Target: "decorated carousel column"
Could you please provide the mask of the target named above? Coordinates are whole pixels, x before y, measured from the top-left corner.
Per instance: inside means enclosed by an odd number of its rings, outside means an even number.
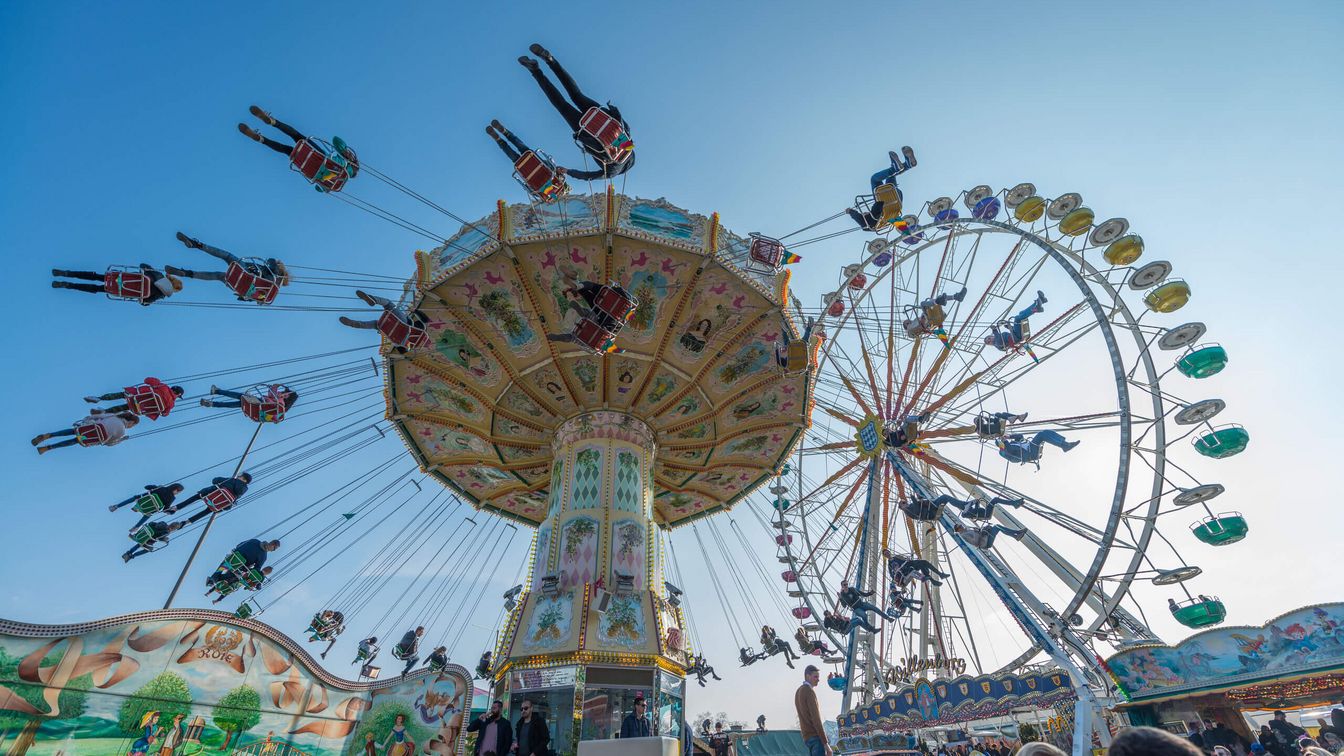
[[[563,422],[554,433],[549,507],[538,531],[526,595],[505,629],[497,684],[515,710],[523,698],[541,702],[561,730],[569,722],[569,732],[555,734],[571,747],[581,740],[609,740],[639,694],[649,701],[649,712],[661,734],[681,727],[685,658],[680,641],[680,609],[668,602],[662,582],[651,480],[655,445],[653,431],[645,422],[629,414],[602,410],[581,414]]]

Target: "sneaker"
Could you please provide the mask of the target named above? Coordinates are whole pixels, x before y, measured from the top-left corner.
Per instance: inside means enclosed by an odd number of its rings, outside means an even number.
[[[1074,441],[1070,442],[1066,442],[1062,448],[1064,452],[1068,452],[1077,446],[1082,442],[1080,441]]]
[[[508,133],[508,130],[503,126],[499,120],[493,119],[490,124],[493,129],[501,134]]]
[[[909,168],[914,168],[917,164],[917,160],[913,149],[909,146],[903,146],[901,151]]]
[[[208,393],[212,395],[219,393],[219,389],[216,385],[212,384],[209,389]]]
[[[535,55],[549,62],[554,62],[553,56],[551,54],[548,50],[539,44],[534,43],[529,46],[529,51]]]
[[[959,302],[963,301],[968,291],[967,287],[963,286],[959,292],[951,297],[955,301]]]
[[[1024,529],[1013,531],[1006,531],[1008,535],[1019,541],[1023,540],[1023,539],[1028,532],[1028,530]]]
[[[530,71],[534,72],[539,70],[539,65],[536,60],[521,55],[518,59],[519,63]]]
[[[361,290],[356,290],[356,296],[367,304],[373,306],[376,304],[374,300],[370,295],[365,292]]]
[[[114,504],[115,505],[109,505],[108,510],[111,512],[115,512],[119,509],[118,505]]]
[[[256,131],[245,124],[239,122],[238,126],[238,130],[244,135],[258,142],[262,142],[262,136]]]
[[[208,398],[202,398],[200,401],[200,406],[205,407],[213,407],[213,401]]]
[[[1037,301],[1038,305],[1042,305],[1048,302],[1048,300],[1041,290],[1037,290]]]
[[[40,455],[44,454],[50,450],[50,447],[38,447],[37,450],[38,454]]]
[[[345,316],[341,316],[337,319],[340,323],[349,327],[360,327],[359,323],[353,319]]]
[[[64,288],[68,288],[69,284],[67,282],[59,281],[51,281],[51,287],[57,289]]]
[[[486,133],[494,139],[498,141],[500,137],[492,125],[487,125],[485,128]]]
[[[1026,422],[1029,413],[1021,413],[1019,416],[1018,414],[1016,422]]]
[[[249,112],[254,116],[265,123],[273,126],[276,124],[276,120],[268,113],[264,111],[258,106],[254,105],[249,107]]]
[[[130,553],[124,553],[122,556],[123,561],[127,563],[131,561],[132,557]]]
[[[87,396],[83,397],[83,400],[91,404],[100,402],[100,397],[95,396],[91,396]]]
[[[52,277],[63,277],[68,275],[68,271],[57,269],[52,269]]]
[[[202,247],[202,244],[197,239],[190,237],[179,231],[176,234],[176,238],[182,243],[189,248],[193,248],[198,249]]]
[[[34,446],[36,446],[47,440],[51,438],[51,434],[44,433],[37,436],[32,439],[31,444]]]
[[[191,277],[190,275],[191,271],[179,268],[166,264],[164,269],[167,274],[184,277]]]
[[[888,150],[888,153],[890,161],[893,167],[900,168],[902,163],[901,159],[897,152]]]

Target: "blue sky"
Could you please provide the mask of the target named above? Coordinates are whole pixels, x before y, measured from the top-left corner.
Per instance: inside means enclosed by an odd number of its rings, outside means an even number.
[[[916,145],[921,165],[903,184],[909,203],[984,183],[998,188],[1030,179],[1048,195],[1077,190],[1100,214],[1130,217],[1154,256],[1169,259],[1197,292],[1182,316],[1203,320],[1234,357],[1228,372],[1198,387],[1229,401],[1228,416],[1253,430],[1252,449],[1217,474],[1255,529],[1238,551],[1191,553],[1229,605],[1231,623],[1257,623],[1302,604],[1341,598],[1332,583],[1338,547],[1321,529],[1338,525],[1331,470],[1344,450],[1337,435],[1339,356],[1330,337],[1341,267],[1331,222],[1340,172],[1344,10],[1336,3],[917,4],[703,3],[661,4],[521,3],[499,12],[461,4],[291,3],[280,7],[29,2],[0,4],[0,142],[7,156],[0,205],[12,324],[0,337],[13,366],[0,379],[11,422],[0,447],[8,485],[0,615],[43,622],[85,619],[156,606],[170,587],[185,546],[123,567],[124,519],[103,509],[147,481],[177,476],[236,454],[252,429],[226,420],[162,433],[110,450],[66,450],[37,459],[27,439],[79,417],[84,396],[153,375],[181,376],[368,344],[367,336],[335,325],[335,313],[134,306],[47,288],[48,270],[147,261],[188,266],[203,261],[171,238],[178,228],[241,254],[274,255],[303,265],[402,276],[424,240],[315,193],[286,171],[282,159],[236,134],[253,102],[315,134],[345,136],[367,161],[470,219],[489,213],[496,198],[519,199],[505,161],[481,131],[492,116],[556,155],[573,157],[562,123],[514,59],[534,40],[547,44],[596,97],[617,102],[630,120],[641,155],[625,191],[721,215],[736,230],[791,230],[842,209],[893,146]],[[329,469],[217,524],[184,597],[228,546],[333,489],[343,479]],[[784,692],[794,673],[759,666],[733,676],[763,691],[747,712],[726,685],[695,691],[689,707],[793,721]],[[331,583],[306,584],[266,619],[297,634],[308,611],[352,571],[338,558]],[[846,245],[812,249],[794,282],[810,303],[853,251]],[[489,636],[494,610],[472,618],[457,657],[469,666]],[[687,576],[702,632],[717,615],[706,579]],[[526,540],[519,535],[486,592],[509,585]],[[402,202],[395,208],[445,234],[456,225]],[[338,472],[371,468],[396,447],[385,443]],[[179,301],[224,302],[221,292],[199,283]],[[1170,639],[1183,634],[1158,611],[1154,625]],[[722,670],[734,649],[710,647]]]

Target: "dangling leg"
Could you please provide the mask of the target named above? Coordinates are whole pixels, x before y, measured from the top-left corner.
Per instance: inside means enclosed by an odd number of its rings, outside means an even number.
[[[553,106],[562,116],[573,132],[578,132],[581,128],[580,124],[582,113],[563,96],[560,92],[541,71],[535,61],[522,57],[520,61],[529,71]]]
[[[357,290],[356,295],[363,301],[372,306],[381,306],[384,310],[396,311],[396,305],[388,299],[375,295],[369,294],[361,290]]]
[[[874,190],[879,186],[883,184],[894,183],[894,176],[898,173],[894,167],[881,170],[873,174],[870,178],[870,188]]]
[[[1081,442],[1077,441],[1070,442],[1061,434],[1056,431],[1049,429],[1037,432],[1030,443],[1037,446],[1043,443],[1054,445],[1066,452],[1077,446]]]
[[[242,408],[242,401],[224,401],[207,398],[200,399],[200,405],[204,407],[223,408]]]
[[[875,228],[876,221],[870,213],[861,213],[857,210],[853,208],[848,208],[846,212],[862,230],[871,231]]]
[[[376,330],[378,326],[378,321],[374,320],[368,321],[360,321],[342,316],[338,319],[340,323],[349,327],[359,329],[371,329]]]
[[[210,255],[227,263],[241,263],[241,258],[227,251],[204,243],[197,240],[191,239],[192,243],[184,242],[188,247],[199,249]],[[179,232],[179,240],[185,236]]]
[[[139,499],[141,495],[140,494],[136,494],[118,503],[109,506],[109,511],[115,512],[117,510],[133,503]]]
[[[227,283],[227,276],[226,272],[218,271],[194,271],[166,265],[164,270],[169,274],[197,280],[207,280],[223,282]]]
[[[142,547],[137,544],[122,555],[123,561],[127,562],[139,556],[149,553],[149,550]]]
[[[79,280],[97,281],[100,282],[105,279],[105,274],[88,271],[69,271],[54,269],[52,271],[53,277],[73,278]]]
[[[306,136],[293,127],[272,117],[265,113],[255,106],[249,109],[254,114],[270,125],[280,130],[293,140],[296,144],[300,141],[306,140]]]
[[[1017,540],[1021,540],[1028,533],[1028,529],[1013,529],[1000,525],[991,526],[993,531],[1007,535]]]
[[[515,150],[502,138],[500,133],[492,125],[486,128],[486,133],[494,140],[501,150],[509,159],[512,163],[516,163],[521,157],[521,152]]]
[[[37,447],[38,454],[44,454],[49,451],[54,449],[66,447],[78,444],[78,440],[76,438],[56,443]]]
[[[1020,498],[1014,499],[1009,499],[1001,497],[993,497],[990,501],[990,505],[1000,505],[1018,508],[1022,507],[1025,503],[1025,499]]]
[[[584,94],[570,75],[547,50],[539,45],[532,45],[529,50],[544,60],[553,72],[570,98],[581,112],[593,107],[601,107],[601,104]]]
[[[76,432],[74,428],[67,428],[52,432],[40,434],[32,439],[31,444],[36,446],[54,437],[75,436]]]
[[[51,281],[51,287],[55,289],[66,289],[80,291],[95,294],[106,293],[104,286],[96,284],[87,284],[73,283],[62,281]]]
[[[269,139],[250,127],[243,123],[238,123],[238,130],[244,135],[281,154],[290,155],[294,149],[294,145],[288,145]]]

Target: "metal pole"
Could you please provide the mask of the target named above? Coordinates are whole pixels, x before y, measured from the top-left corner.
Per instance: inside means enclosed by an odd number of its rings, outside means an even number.
[[[217,513],[212,511],[202,532],[167,599],[164,606],[165,610],[170,608],[207,536],[211,528]],[[258,421],[257,426],[231,477],[236,477],[242,469],[244,463],[262,427],[262,423]]]

